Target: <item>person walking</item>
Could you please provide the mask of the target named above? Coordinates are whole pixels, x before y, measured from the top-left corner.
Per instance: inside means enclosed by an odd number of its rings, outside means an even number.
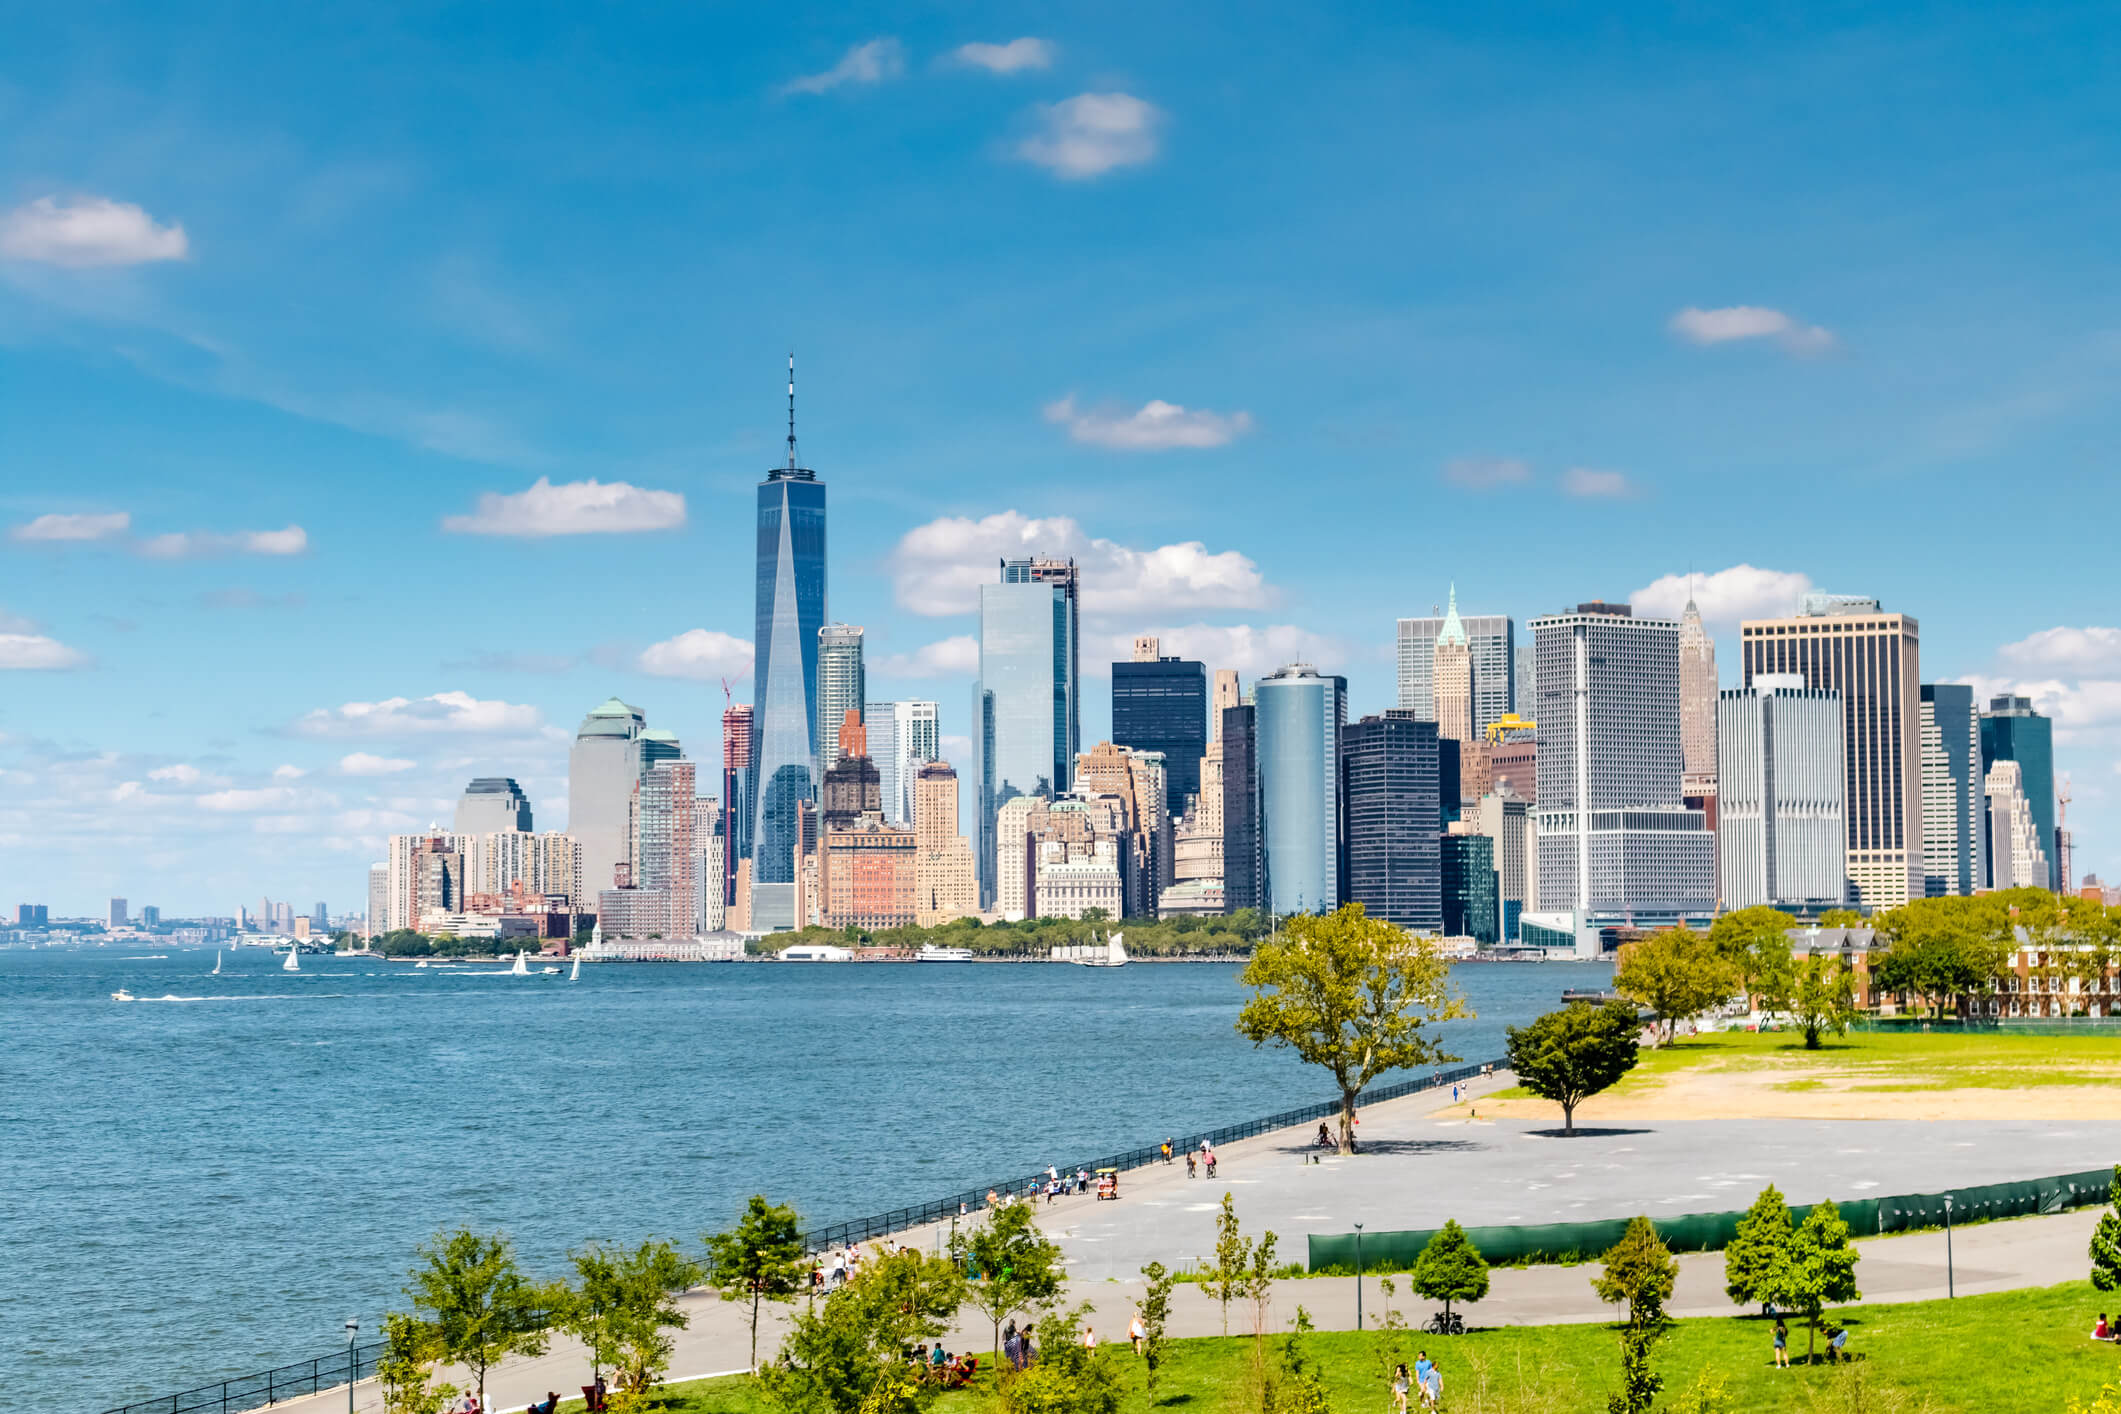
[[[1083,1329],[1081,1337],[1081,1345],[1085,1351],[1094,1353],[1097,1345],[1093,1330],[1087,1323]]]
[[[1783,1322],[1778,1318],[1773,1331],[1773,1362],[1776,1368],[1788,1368],[1788,1332]]]
[[[1391,1388],[1392,1389],[1394,1414],[1407,1414],[1408,1406],[1408,1398],[1411,1382],[1408,1368],[1404,1362],[1399,1362],[1396,1367]]]
[[[1426,1409],[1440,1409],[1442,1400],[1442,1378],[1440,1367],[1432,1363],[1425,1377],[1423,1387],[1423,1404]]]
[[[1429,1373],[1433,1367],[1424,1349],[1418,1353],[1413,1373],[1415,1383],[1424,1407],[1428,1407]]]
[[[1146,1336],[1145,1324],[1139,1309],[1134,1311],[1130,1322],[1128,1335],[1135,1354],[1140,1357],[1143,1353]]]

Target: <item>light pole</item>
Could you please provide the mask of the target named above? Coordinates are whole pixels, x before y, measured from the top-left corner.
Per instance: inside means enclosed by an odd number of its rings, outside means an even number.
[[[1363,1273],[1362,1252],[1362,1242],[1363,1222],[1354,1222],[1356,1245],[1357,1281],[1356,1290],[1356,1329],[1359,1334],[1363,1329],[1362,1284]]]
[[[355,1386],[358,1368],[357,1361],[357,1340],[359,1325],[357,1319],[349,1318],[344,1324],[348,1336],[349,1350],[348,1406],[349,1414],[354,1414]]]
[[[1953,1204],[1953,1196],[1948,1194],[1943,1197],[1945,1213],[1945,1226],[1947,1242],[1947,1269],[1948,1299],[1952,1299],[1954,1295],[1951,1230],[1951,1216]]]

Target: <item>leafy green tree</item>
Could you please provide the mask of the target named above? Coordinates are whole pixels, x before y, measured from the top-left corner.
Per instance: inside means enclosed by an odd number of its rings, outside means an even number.
[[[757,1369],[757,1337],[762,1301],[790,1302],[800,1290],[807,1273],[807,1253],[795,1208],[770,1204],[764,1196],[754,1194],[733,1229],[704,1236],[708,1278],[726,1301],[748,1301],[752,1369]]]
[[[1737,970],[1747,991],[1759,991],[1764,980],[1771,978],[1789,965],[1791,950],[1789,934],[1793,921],[1788,914],[1768,906],[1754,906],[1721,915],[1713,922],[1708,936],[1711,946]]]
[[[1802,1032],[1807,1049],[1820,1050],[1823,1034],[1845,1035],[1859,1013],[1855,998],[1855,976],[1852,966],[1843,958],[1812,955],[1795,964],[1786,1008]]]
[[[1650,1360],[1654,1345],[1664,1332],[1665,1323],[1661,1321],[1638,1321],[1631,1318],[1621,1331],[1621,1389],[1608,1399],[1608,1414],[1649,1414],[1664,1383],[1663,1378],[1652,1370]]]
[[[485,1407],[485,1378],[490,1368],[508,1355],[542,1355],[548,1343],[543,1319],[549,1310],[565,1304],[564,1294],[534,1285],[518,1268],[510,1241],[503,1235],[484,1237],[465,1229],[441,1233],[416,1250],[424,1265],[414,1268],[405,1292],[423,1318],[441,1360],[468,1369],[481,1406]]]
[[[1152,1408],[1156,1401],[1156,1390],[1162,1365],[1168,1352],[1167,1326],[1172,1292],[1177,1277],[1161,1263],[1153,1260],[1140,1269],[1146,1283],[1140,1307],[1143,1334],[1140,1351],[1144,1367],[1145,1392]]]
[[[1003,1414],[1116,1414],[1122,1395],[1114,1369],[1102,1351],[1083,1344],[1084,1317],[1093,1309],[1086,1303],[1067,1311],[1049,1311],[1037,1324],[1038,1361],[1023,1371],[1004,1370],[997,1388]]]
[[[1636,1010],[1630,1003],[1617,1001],[1598,1006],[1579,1001],[1539,1017],[1526,1027],[1506,1030],[1508,1063],[1520,1083],[1535,1095],[1563,1106],[1565,1134],[1573,1135],[1573,1111],[1583,1100],[1610,1087],[1635,1065],[1638,1051]]]
[[[572,1254],[578,1284],[556,1319],[557,1326],[580,1339],[590,1352],[597,1376],[607,1364],[616,1370],[622,1390],[644,1392],[668,1367],[674,1344],[666,1330],[685,1327],[689,1322],[676,1297],[701,1279],[702,1270],[668,1241],[650,1240],[629,1251],[592,1244]]]
[[[1232,1194],[1226,1191],[1221,1203],[1217,1221],[1217,1240],[1209,1276],[1203,1284],[1208,1294],[1220,1302],[1223,1336],[1228,1334],[1228,1309],[1231,1302],[1243,1289],[1246,1269],[1251,1257],[1251,1240],[1242,1236]]]
[[[1490,1286],[1489,1268],[1479,1250],[1455,1220],[1448,1220],[1432,1236],[1418,1257],[1408,1280],[1414,1291],[1430,1300],[1442,1300],[1447,1317],[1454,1301],[1477,1302],[1487,1294]]]
[[[1695,1383],[1667,1406],[1671,1414],[1736,1414],[1737,1404],[1729,1392],[1727,1382],[1710,1369],[1704,1368],[1698,1373]]]
[[[1662,1316],[1663,1306],[1672,1293],[1677,1271],[1676,1262],[1646,1215],[1632,1219],[1618,1242],[1603,1255],[1601,1273],[1590,1280],[1600,1299],[1610,1304],[1626,1304],[1630,1322]]]
[[[1739,968],[1705,936],[1681,926],[1628,944],[1621,949],[1615,975],[1615,989],[1655,1013],[1667,1042],[1675,1035],[1677,1023],[1727,1001],[1742,985]]]
[[[1859,928],[1865,926],[1866,921],[1861,911],[1845,908],[1825,909],[1820,915],[1818,921],[1820,928]]]
[[[439,1353],[439,1344],[432,1329],[409,1314],[394,1312],[384,1316],[384,1348],[376,1367],[385,1414],[439,1414],[458,1393],[454,1385],[430,1383],[432,1367]]]
[[[1271,1312],[1272,1280],[1275,1268],[1276,1233],[1267,1229],[1252,1247],[1251,1262],[1245,1275],[1244,1294],[1253,1306],[1253,1378],[1265,1404],[1271,1395],[1272,1379],[1268,1369],[1266,1338]]]
[[[2090,1241],[2089,1251],[2092,1267],[2090,1278],[2095,1289],[2104,1292],[2121,1291],[2121,1164],[2116,1164],[2110,1184],[2110,1207],[2101,1216]]]
[[[1933,1000],[1938,1021],[1958,999],[1986,989],[2003,962],[2011,935],[2009,915],[1994,902],[1995,895],[1970,898],[1949,897],[1917,899],[1875,917],[1872,925],[1888,942],[1882,955],[1873,953],[1871,974],[1879,990],[1912,994]]]
[[[1279,1370],[1269,1389],[1264,1405],[1269,1414],[1331,1414],[1331,1401],[1319,1368],[1308,1349],[1308,1337],[1315,1328],[1307,1310],[1299,1304],[1291,1329],[1283,1338]]]
[[[904,1356],[908,1348],[947,1332],[964,1295],[963,1277],[952,1259],[905,1250],[864,1262],[853,1277],[811,1309],[796,1311],[778,1362],[769,1362],[758,1374],[760,1390],[774,1407],[790,1414],[911,1414],[930,1407],[941,1391],[937,1382],[921,1378]]]
[[[1782,1265],[1773,1298],[1778,1305],[1804,1316],[1808,1323],[1807,1364],[1813,1360],[1821,1317],[1827,1306],[1854,1302],[1861,1298],[1854,1279],[1858,1256],[1849,1227],[1830,1200],[1815,1204],[1792,1235],[1787,1258]]]
[[[1726,1294],[1734,1304],[1764,1304],[1774,1299],[1781,1269],[1788,1260],[1793,1230],[1792,1216],[1782,1194],[1772,1183],[1757,1196],[1725,1249]]]
[[[1239,980],[1252,991],[1235,1026],[1253,1044],[1291,1048],[1303,1062],[1323,1067],[1332,1076],[1341,1096],[1339,1152],[1353,1155],[1356,1103],[1364,1088],[1385,1072],[1458,1059],[1422,1031],[1433,1023],[1473,1015],[1462,999],[1447,989],[1448,966],[1433,940],[1414,937],[1392,923],[1368,917],[1359,902],[1325,915],[1305,915],[1287,919],[1281,940],[1259,943]]]
[[[1060,1289],[1061,1250],[1037,1229],[1029,1203],[1009,1202],[994,1209],[987,1224],[968,1235],[961,1230],[952,1240],[952,1251],[978,1272],[965,1297],[977,1309],[991,1317],[995,1352],[1001,1349],[1000,1327],[1004,1321],[1056,1296]]]
[[[1377,1321],[1377,1333],[1372,1339],[1371,1347],[1382,1381],[1388,1385],[1398,1365],[1408,1361],[1408,1323],[1405,1315],[1395,1308],[1396,1285],[1391,1277],[1381,1277],[1378,1282],[1381,1311]]]

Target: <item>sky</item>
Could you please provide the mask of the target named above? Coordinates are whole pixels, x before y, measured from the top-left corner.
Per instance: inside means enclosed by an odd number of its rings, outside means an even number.
[[[1249,679],[1298,658],[1347,675],[1356,714],[1393,706],[1393,621],[1443,602],[1524,618],[1598,596],[1676,614],[1690,574],[1733,685],[1739,618],[1789,611],[1805,587],[1871,595],[1920,619],[1924,679],[2028,691],[2054,716],[2081,872],[2121,876],[2121,626],[2109,569],[2120,427],[2121,15],[2110,6],[781,5],[234,4],[13,6],[0,65],[0,900],[96,914],[110,894],[192,915],[278,898],[357,911],[387,834],[447,821],[467,778],[516,776],[545,828],[565,827],[565,746],[585,712],[615,693],[716,764],[724,676],[750,700],[753,486],[785,454],[785,358],[797,355],[800,456],[830,487],[830,614],[867,627],[870,698],[930,697],[963,767],[977,589],[1002,553],[1074,553],[1084,566],[1084,745],[1109,723],[1107,668],[1137,631]]]

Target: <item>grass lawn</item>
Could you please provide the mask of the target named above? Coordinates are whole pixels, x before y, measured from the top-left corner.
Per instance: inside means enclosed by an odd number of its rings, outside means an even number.
[[[2071,1035],[1852,1032],[1844,1037],[1825,1037],[1818,1051],[1806,1051],[1800,1033],[1731,1031],[1688,1037],[1660,1049],[1641,1051],[1636,1068],[1609,1092],[1620,1095],[1650,1091],[1669,1077],[1685,1071],[1751,1072],[1788,1075],[1781,1088],[1815,1088],[1822,1073],[1850,1080],[1861,1090],[1988,1088],[2014,1089],[2033,1086],[2105,1084],[2121,1077],[2121,1037],[2102,1032]]]
[[[1779,1371],[1770,1364],[1770,1322],[1731,1318],[1681,1321],[1659,1347],[1652,1364],[1666,1379],[1666,1402],[1685,1391],[1705,1368],[1726,1381],[1733,1409],[1750,1414],[1863,1414],[1868,1411],[2060,1412],[2072,1394],[2088,1401],[2105,1381],[2121,1381],[2121,1349],[2085,1338],[2098,1311],[2121,1305],[2080,1282],[2049,1288],[1934,1302],[1850,1309],[1846,1314],[1856,1365]],[[1602,1411],[1617,1379],[1617,1334],[1602,1324],[1478,1330],[1458,1339],[1407,1335],[1405,1359],[1425,1348],[1443,1371],[1446,1408],[1461,1414],[1545,1414],[1549,1411]],[[1174,1341],[1156,1406],[1192,1414],[1235,1414],[1259,1407],[1246,1399],[1253,1353],[1249,1338]],[[1380,1340],[1375,1334],[1321,1333],[1309,1337],[1314,1358],[1326,1372],[1336,1410],[1362,1414],[1391,1408]],[[739,1378],[671,1387],[660,1406],[664,1414],[769,1414],[769,1407]],[[1134,1357],[1122,1345],[1107,1352],[1126,1369],[1126,1414],[1150,1411]],[[973,1414],[994,1404],[990,1393],[948,1394],[936,1407],[945,1414]],[[1792,1325],[1792,1359],[1803,1361],[1804,1327]],[[1852,1375],[1866,1388],[1850,1390]]]

